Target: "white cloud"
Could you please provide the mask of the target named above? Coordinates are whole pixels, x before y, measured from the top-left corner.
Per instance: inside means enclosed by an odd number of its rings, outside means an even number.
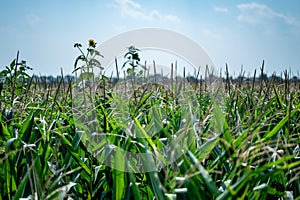
[[[238,21],[244,22],[252,24],[263,23],[267,21],[267,20],[278,19],[282,20],[285,23],[289,25],[295,25],[296,21],[292,18],[285,15],[281,13],[276,12],[269,7],[263,4],[259,4],[254,2],[250,3],[241,4],[237,5],[237,7],[241,12],[241,14],[237,17]]]
[[[157,10],[153,10],[149,12],[143,9],[141,5],[133,0],[116,0],[117,6],[120,8],[121,14],[124,17],[129,17],[133,19],[152,20],[156,19],[161,20],[169,21],[174,22],[180,22],[180,20],[178,16],[172,15],[166,15],[162,14]]]
[[[228,8],[215,6],[213,7],[214,11],[224,13],[228,13],[229,12]]]

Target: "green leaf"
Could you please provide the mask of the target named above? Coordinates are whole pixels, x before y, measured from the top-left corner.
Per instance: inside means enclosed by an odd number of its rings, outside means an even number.
[[[139,200],[141,199],[141,195],[140,194],[139,189],[135,180],[135,177],[133,173],[131,172],[128,173],[130,179],[132,191],[133,191],[133,195],[135,199],[135,200]]]
[[[157,172],[152,172],[154,171],[148,173],[148,175],[149,175],[152,188],[157,199],[162,200],[166,199],[165,198],[164,194],[161,187],[160,188],[160,184],[161,184],[159,179],[158,176]]]
[[[163,162],[165,164],[166,162],[164,157],[163,156],[158,150],[154,142],[153,141],[142,126],[141,125],[139,121],[134,117],[133,117],[135,124],[136,125],[137,125],[138,130],[139,128],[140,133],[142,133],[142,138],[143,136],[151,147],[156,157],[157,156],[159,160],[159,161]],[[147,146],[147,144],[145,143],[142,145]],[[141,141],[144,142],[144,140]],[[149,170],[151,169],[149,168],[148,168]],[[148,153],[147,154],[148,156]]]
[[[209,174],[205,169],[200,163],[200,162],[193,153],[189,150],[187,150],[187,154],[191,161],[196,167],[198,170],[201,177],[205,184],[205,186],[208,190],[210,192],[214,195],[216,196],[220,194],[220,193],[217,187],[215,182],[213,180]]]
[[[114,159],[115,159],[114,163],[115,165],[113,171],[113,199],[119,200],[117,199],[123,199],[125,194],[126,189],[125,180],[125,175],[124,171],[121,171],[122,169],[125,170],[125,160],[124,155],[120,149],[118,150],[116,150]]]
[[[6,141],[10,139],[12,137],[9,132],[5,125],[2,123],[0,123],[0,133],[4,134],[3,135],[3,140]],[[1,121],[1,117],[0,119]]]
[[[6,153],[10,153],[9,152],[12,148],[13,150],[12,146],[15,141],[18,142],[18,138],[13,138],[9,139],[6,143],[6,146],[5,151]]]
[[[296,112],[299,112],[300,107],[300,103],[293,111],[291,111],[290,115],[288,114],[277,124],[276,125],[272,130],[264,135],[263,140],[265,142],[271,138],[279,132],[287,122],[291,116],[292,117]]]
[[[91,171],[89,167],[87,167],[85,163],[82,160],[78,154],[78,153],[75,152],[72,145],[63,135],[59,135],[61,139],[62,142],[69,151],[74,159],[83,169],[88,175],[91,175]]]
[[[243,175],[243,176],[239,178],[237,182],[231,186],[227,186],[226,190],[217,197],[216,200],[226,200],[230,198],[231,196],[236,194],[249,180],[251,176],[250,172],[246,171]]]
[[[299,163],[300,165],[300,161],[296,162],[293,162],[289,164],[287,164],[285,163],[291,160],[296,156],[292,155],[289,155],[287,156],[281,157],[280,159],[270,162],[259,167],[255,169],[256,173],[263,172],[265,170],[272,168],[274,166],[278,166],[278,169],[280,165],[283,165],[279,168],[283,170],[284,169],[289,169],[294,167],[298,165]]]
[[[94,80],[94,73],[90,72],[83,72],[85,73],[81,73],[79,77],[79,80],[87,80],[91,81]]]
[[[16,65],[16,59],[15,59],[11,62],[10,67],[12,71]]]
[[[273,84],[273,86],[275,94],[276,99],[280,107],[280,109],[286,108],[286,107],[283,103],[281,96],[279,94],[275,84]]]
[[[214,104],[214,108],[213,112],[214,114],[213,127],[216,133],[219,134],[224,132],[224,129],[225,117],[216,103]]]
[[[214,111],[213,109],[215,120],[216,128],[219,134],[220,134],[224,135],[225,139],[226,140],[228,145],[232,145],[232,137],[230,133],[228,123],[226,122],[224,114],[222,112],[217,104],[215,102],[214,107]]]
[[[58,188],[48,195],[47,196],[45,199],[47,200],[50,199],[65,199],[66,196],[70,189],[76,185],[78,183],[70,182],[66,185],[64,185]]]
[[[19,137],[26,143],[28,143],[29,142],[32,131],[32,130],[34,123],[34,113],[36,112],[32,111],[30,115],[27,117],[25,121],[21,127],[19,131]]]
[[[28,183],[28,171],[22,179],[21,183],[19,184],[13,199],[19,200],[22,196],[23,197],[24,192],[25,188]]]
[[[219,136],[216,136],[208,140],[202,145],[200,147],[197,151],[196,156],[200,162],[209,154],[210,154],[213,149],[219,141]]]
[[[267,193],[273,195],[275,195],[282,192],[279,192],[275,189],[271,187],[267,184],[265,183],[263,183],[253,188],[253,191],[263,191]]]
[[[84,61],[85,60],[85,56],[83,55],[81,55],[77,57],[74,64],[74,69],[72,73],[73,73],[80,69],[80,67],[77,67],[78,63],[79,59],[80,60]]]
[[[80,143],[83,133],[84,132],[78,131],[74,137],[72,141],[72,146],[75,152],[76,151],[77,151],[79,143]],[[65,165],[66,163],[68,168],[71,164],[72,160],[71,154],[68,152],[65,157],[64,161]]]
[[[143,95],[143,96],[140,100],[136,108],[135,107],[135,111],[138,111],[142,105],[144,105],[146,101],[150,98],[153,92],[154,91],[150,92],[145,95]]]
[[[15,159],[13,158],[9,159],[9,158],[5,160],[5,182],[4,186],[6,186],[6,191],[9,198],[10,200],[10,198],[14,192],[15,192],[17,188],[16,183],[16,177],[17,173],[16,172]]]

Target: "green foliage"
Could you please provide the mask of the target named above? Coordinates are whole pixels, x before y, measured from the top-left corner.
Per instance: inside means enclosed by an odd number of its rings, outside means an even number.
[[[18,101],[24,96],[25,91],[30,84],[31,84],[30,75],[28,74],[28,70],[32,70],[32,68],[28,66],[27,67],[26,61],[22,60],[23,61],[19,61],[19,53],[18,51],[16,59],[13,60],[10,65],[5,67],[5,69],[0,72],[0,94],[1,102],[6,103],[4,104],[9,105],[10,102],[10,107],[14,107],[14,104],[19,102]]]
[[[125,71],[127,71],[127,75],[131,77],[135,77],[137,75],[141,77],[143,72],[143,70],[142,69],[145,69],[145,65],[144,67],[141,63],[140,65],[141,60],[138,52],[141,51],[137,48],[133,46],[131,46],[128,48],[128,52],[123,56],[128,60],[126,61],[125,61],[122,67],[123,68],[125,68],[127,64],[128,65],[131,66]],[[139,67],[143,68],[140,70],[137,73],[136,71],[138,68]]]
[[[99,61],[99,57],[104,57],[100,53],[96,48],[96,44],[98,44],[93,40],[89,40],[87,51],[85,54],[82,49],[82,45],[80,43],[76,43],[74,44],[74,48],[76,48],[80,51],[80,55],[76,58],[74,65],[74,71],[72,72],[75,72],[79,70],[88,74],[92,73],[94,79],[94,75],[93,71],[96,69],[104,70],[102,69],[104,69]]]
[[[124,150],[145,154],[144,161],[133,160],[131,166],[120,151],[117,150],[111,167],[96,159],[94,152],[88,152],[85,142],[90,141],[84,129],[76,124],[72,111],[72,101],[76,100],[70,92],[71,83],[53,86],[39,87],[38,83],[30,83],[31,78],[27,73],[26,62],[19,63],[17,58],[11,65],[1,72],[2,81],[0,91],[1,99],[0,112],[0,199],[18,199],[22,198],[49,199],[167,199],[175,197],[179,199],[272,199],[285,198],[292,192],[294,198],[299,198],[300,194],[299,156],[300,132],[300,94],[297,88],[277,84],[273,81],[264,81],[250,87],[244,82],[240,86],[226,82],[226,91],[223,86],[219,89],[223,92],[224,101],[217,105],[207,90],[197,90],[196,114],[191,117],[197,117],[192,132],[199,137],[186,149],[176,149],[176,151],[184,151],[183,155],[170,164],[161,152],[165,141],[172,140],[173,135],[180,130],[180,123],[183,123],[182,109],[175,97],[158,94],[153,91],[145,91],[137,103],[130,101],[121,103],[127,106],[133,123],[132,129],[128,129],[128,121],[123,121],[119,110],[111,108],[114,103],[121,104],[112,92],[104,98],[99,94],[95,94],[97,109],[97,119],[100,125],[96,128],[107,134],[107,139],[111,144]],[[82,69],[84,72],[80,79],[88,79],[91,75],[94,64],[98,66],[99,62],[90,61],[98,54],[95,48],[96,43],[90,42],[87,54],[80,55],[76,60],[75,71]],[[134,68],[139,60],[137,54],[133,51],[126,55],[131,57],[127,63]],[[141,162],[148,169],[157,168],[153,171],[139,172],[137,168]],[[134,137],[124,132],[134,130],[143,137]],[[153,123],[160,127],[156,134],[149,134],[154,130]],[[96,150],[106,144],[93,142]],[[157,167],[157,160],[165,165],[161,168]],[[17,84],[23,79],[27,82],[21,86]],[[154,152],[156,159],[149,155],[149,151]],[[79,61],[83,63],[83,68],[78,67]],[[81,51],[81,44],[74,44]]]

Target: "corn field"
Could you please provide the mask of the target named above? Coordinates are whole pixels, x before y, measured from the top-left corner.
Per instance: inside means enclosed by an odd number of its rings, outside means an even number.
[[[26,74],[29,69],[18,57],[1,73],[0,94],[0,180],[0,199],[152,199],[300,199],[300,82],[291,78],[286,70],[283,78],[278,81],[275,76],[264,78],[264,66],[261,67],[260,75],[254,74],[252,79],[247,79],[242,75],[236,79],[231,79],[227,67],[225,77],[221,79],[219,90],[222,95],[222,101],[215,103],[210,88],[210,77],[195,77],[193,81],[184,77],[184,83],[176,85],[176,80],[170,86],[184,90],[189,84],[194,90],[192,128],[187,131],[194,136],[186,147],[174,149],[181,154],[170,162],[163,162],[164,166],[143,172],[138,170],[138,166],[130,165],[121,154],[116,153],[113,162],[109,164],[100,159],[86,145],[92,139],[84,128],[79,126],[74,115],[74,101],[81,99],[72,92],[77,85],[70,79],[65,80],[61,71],[61,79],[48,83],[42,79],[34,80],[34,76]],[[151,89],[145,86],[138,88],[134,94],[123,103],[127,107],[130,118],[126,123],[118,118],[120,110],[111,107],[118,101],[108,80],[102,83],[98,93],[93,96],[97,105],[95,112],[97,121],[96,131],[103,133],[113,146],[135,153],[158,152],[164,147],[164,142],[172,140],[173,135],[181,131],[181,123],[187,123],[190,113],[183,115],[183,109],[176,98],[176,92],[154,84]],[[157,166],[157,161],[150,156],[135,162],[147,166]],[[153,135],[147,127],[154,122],[161,125],[157,133]],[[122,90],[131,90],[130,82],[126,85],[117,85]],[[143,137],[126,134],[125,130],[133,132],[137,130]],[[100,142],[93,144],[104,149],[104,144]],[[130,129],[128,122],[134,124]],[[160,110],[152,109],[159,106]]]

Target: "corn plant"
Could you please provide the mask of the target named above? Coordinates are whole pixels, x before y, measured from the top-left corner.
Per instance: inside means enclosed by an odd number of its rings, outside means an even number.
[[[110,85],[95,78],[95,66],[100,67],[100,62],[94,59],[101,54],[95,50],[95,42],[91,40],[86,54],[82,51],[80,43],[74,46],[82,53],[76,60],[74,73],[81,72],[86,74],[77,77],[75,84],[70,81],[66,83],[60,81],[55,84],[50,84],[32,81],[33,77],[26,72],[31,69],[23,62],[19,62],[18,55],[11,65],[1,72],[0,93],[0,182],[0,199],[180,199],[300,199],[300,124],[300,101],[299,82],[292,82],[287,72],[283,81],[278,82],[275,75],[269,78],[264,77],[264,63],[261,68],[261,75],[256,78],[256,71],[253,79],[245,80],[242,72],[237,82],[231,79],[227,69],[225,78],[219,89],[223,98],[221,102],[215,102],[209,87],[209,79],[198,79],[192,83],[196,97],[193,102],[193,110],[185,113],[175,94],[165,94],[167,90],[156,87],[139,87],[139,97],[136,102],[129,98],[120,100]],[[89,135],[84,125],[77,123],[74,113],[74,101],[84,101],[84,97],[91,97],[95,105],[95,131],[105,134],[106,143],[101,142],[104,135]],[[187,137],[182,144],[191,138],[190,145],[181,145],[188,148],[174,148],[169,155],[183,153],[171,162],[161,153],[167,142],[174,140],[174,135],[188,127],[181,124],[192,124],[191,129],[185,129],[196,138]],[[72,87],[76,87],[79,82],[91,77],[87,73],[94,73],[92,80],[101,82],[97,92],[91,93],[92,87],[83,88],[76,97],[72,91]],[[115,151],[115,148],[147,155],[139,159],[129,159],[120,151]],[[108,141],[110,143],[102,155],[108,156],[110,152],[115,154],[109,161],[99,158],[97,152],[105,147]],[[122,105],[128,109],[130,121],[126,121],[117,105]],[[138,169],[142,166],[149,170],[144,172]],[[183,89],[183,85],[178,84],[174,86]],[[95,151],[87,147],[88,142]],[[150,150],[156,157],[150,156]],[[144,137],[134,137],[139,134]],[[160,128],[154,128],[153,124]]]

